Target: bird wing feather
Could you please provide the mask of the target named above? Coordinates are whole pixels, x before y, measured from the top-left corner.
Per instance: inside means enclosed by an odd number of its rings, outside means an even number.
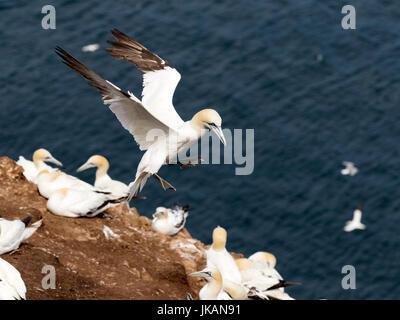
[[[140,101],[133,94],[125,92],[93,71],[60,47],[56,47],[56,53],[62,58],[64,63],[81,75],[89,81],[89,85],[95,87],[102,94],[104,103],[110,105],[110,109],[121,123],[123,127],[131,133],[138,144],[141,150],[146,150],[153,142],[148,135],[152,129],[158,129],[167,134],[172,127],[170,127],[147,110]]]
[[[117,41],[107,41],[114,47],[106,49],[114,58],[127,61],[133,64],[144,73],[143,78],[143,82],[142,101],[143,105],[152,115],[161,120],[171,128],[178,129],[184,122],[176,111],[173,105],[173,96],[176,88],[181,78],[180,74],[168,61],[164,60],[139,43],[118,30],[115,29],[111,31]]]

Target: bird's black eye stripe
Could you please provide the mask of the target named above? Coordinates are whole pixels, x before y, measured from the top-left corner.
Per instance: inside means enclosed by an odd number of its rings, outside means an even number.
[[[208,123],[209,127],[210,126],[216,127],[216,124],[214,123]]]

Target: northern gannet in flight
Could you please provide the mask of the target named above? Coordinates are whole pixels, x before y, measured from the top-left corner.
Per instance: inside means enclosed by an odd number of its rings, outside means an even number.
[[[232,256],[226,249],[227,233],[225,229],[221,227],[216,227],[213,231],[213,242],[210,248],[206,251],[207,263],[207,267],[214,267],[218,269],[222,276],[224,282],[229,281],[240,285],[242,281],[241,274]]]
[[[109,164],[108,160],[104,157],[100,155],[94,155],[89,158],[87,162],[77,169],[77,172],[79,172],[95,167],[97,168],[96,173],[96,177],[94,185],[97,189],[104,191],[109,192],[114,196],[118,197],[122,197],[127,196],[129,191],[129,187],[125,184],[119,181],[111,179],[107,172],[109,168]]]
[[[347,221],[345,226],[344,229],[345,232],[350,232],[356,229],[362,230],[366,229],[366,225],[361,223],[362,213],[363,207],[361,204],[353,213],[353,219],[349,221]]]
[[[256,268],[252,261],[245,258],[235,260],[241,273],[242,277],[242,285],[248,289],[248,294],[250,298],[261,299],[295,300],[284,292],[283,288],[288,286],[299,285],[299,283],[295,282],[288,282],[281,279],[275,276],[269,275],[264,274],[261,269]]]
[[[0,258],[0,300],[17,300],[26,299],[26,288],[25,284],[20,275],[19,271],[4,259]]]
[[[346,167],[342,169],[341,172],[342,175],[348,175],[353,176],[357,174],[359,170],[355,166],[353,162],[351,162],[345,161],[341,163]]]
[[[137,168],[135,180],[130,185],[130,196],[128,200],[141,191],[147,180],[152,175],[158,179],[164,189],[176,189],[157,174],[162,165],[174,163],[179,153],[186,151],[193,143],[198,141],[205,133],[208,128],[216,134],[225,146],[226,141],[221,128],[222,120],[219,114],[214,109],[205,109],[198,112],[188,121],[183,121],[174,108],[172,99],[176,87],[181,77],[180,73],[168,62],[152,52],[145,47],[121,32],[115,29],[111,31],[117,41],[107,41],[114,47],[107,50],[113,57],[131,62],[144,73],[143,80],[142,100],[140,100],[131,93],[122,90],[93,71],[60,47],[56,47],[56,53],[62,58],[64,63],[88,80],[90,85],[98,89],[102,96],[105,104],[109,104],[111,110],[116,116],[124,128],[132,134],[140,149],[145,152]]]
[[[169,209],[162,207],[156,208],[156,212],[153,214],[152,227],[153,230],[171,236],[177,234],[184,226],[186,221],[187,215],[188,217],[189,206],[183,207],[176,203],[173,208]]]
[[[78,190],[66,188],[56,190],[56,191],[51,194],[47,202],[47,207],[49,211],[57,215],[62,216],[75,218],[78,217],[94,217],[111,207],[115,206],[124,201],[126,201],[126,197],[115,199],[106,194],[91,190]]]
[[[53,168],[44,162],[50,162],[55,164],[58,166],[62,166],[62,163],[60,162],[51,155],[50,152],[42,148],[37,150],[33,154],[33,161],[27,160],[23,156],[19,156],[19,161],[18,159],[17,164],[23,167],[24,171],[23,173],[27,180],[36,183],[36,179],[38,174],[43,170],[47,170],[50,172],[57,171],[57,169]]]
[[[200,277],[205,279],[207,283],[199,292],[199,296],[200,300],[247,300],[247,291],[243,286],[227,281],[224,282],[221,274],[217,268],[210,266],[201,271],[189,274],[189,276]]]
[[[30,221],[33,217],[29,216],[23,220],[14,220],[10,221],[0,217],[0,255],[18,249],[22,241],[26,240],[31,237],[34,233],[42,224],[42,220],[39,220],[28,227]]]

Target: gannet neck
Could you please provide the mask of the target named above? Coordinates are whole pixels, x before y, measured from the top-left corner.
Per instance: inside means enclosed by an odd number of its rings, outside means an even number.
[[[234,300],[243,300],[247,299],[247,293],[245,289],[242,285],[235,283],[231,281],[226,280],[223,284],[223,290],[227,293],[228,293],[230,297]]]
[[[99,178],[104,176],[108,174],[107,173],[109,168],[109,163],[107,159],[103,156],[99,155],[93,155],[88,161],[88,163],[92,163],[93,165],[97,167],[96,174],[96,178]]]
[[[213,232],[213,241],[212,248],[217,251],[220,251],[225,249],[225,247],[227,239],[227,233],[225,229],[221,227],[216,227]]]

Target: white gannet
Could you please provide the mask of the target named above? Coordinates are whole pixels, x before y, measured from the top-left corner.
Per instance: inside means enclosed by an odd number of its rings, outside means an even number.
[[[353,219],[349,221],[347,221],[345,226],[344,229],[345,232],[350,232],[356,229],[362,230],[366,229],[366,225],[362,223],[361,222],[363,206],[361,204],[353,213]]]
[[[89,158],[87,162],[77,169],[77,173],[91,168],[97,167],[95,181],[94,186],[98,189],[103,191],[110,192],[113,196],[118,197],[122,197],[127,196],[129,191],[129,187],[125,184],[119,181],[111,179],[107,173],[109,168],[109,164],[108,160],[104,157],[100,155],[94,155]]]
[[[26,288],[25,284],[20,275],[19,271],[4,259],[0,258],[0,300],[17,300],[26,299]]]
[[[213,242],[210,248],[206,251],[207,263],[207,267],[216,267],[219,271],[223,277],[223,281],[230,281],[240,285],[242,281],[241,274],[232,256],[226,249],[227,233],[225,229],[221,227],[216,227],[213,231]]]
[[[200,300],[247,300],[247,293],[246,289],[242,286],[232,282],[228,281],[224,282],[221,274],[218,269],[212,266],[210,266],[201,271],[189,274],[189,276],[203,277],[208,283],[199,291],[199,296]]]
[[[169,209],[162,207],[156,208],[156,212],[153,214],[152,227],[153,230],[171,236],[177,234],[180,230],[184,228],[187,216],[188,216],[189,206],[185,206],[183,207],[176,203],[173,208]]]
[[[90,44],[86,45],[81,48],[83,52],[92,52],[97,51],[100,47],[100,45],[96,43],[94,44]]]
[[[0,255],[9,252],[13,251],[19,248],[21,242],[31,237],[36,230],[41,226],[43,220],[38,220],[38,221],[29,226],[28,225],[32,218],[33,217],[29,216],[23,220],[14,220],[10,221],[0,217]]]
[[[66,188],[56,190],[52,193],[47,202],[47,206],[48,210],[57,215],[68,217],[93,217],[101,213],[111,207],[117,205],[122,202],[126,201],[126,197],[115,199],[106,194],[91,190],[77,190]]]
[[[23,173],[27,180],[35,183],[37,175],[43,170],[47,170],[50,172],[59,170],[54,168],[53,168],[44,162],[50,162],[55,164],[58,166],[62,166],[62,163],[55,159],[50,153],[50,152],[42,148],[37,150],[33,154],[33,161],[27,160],[23,156],[19,156],[19,161],[18,159],[17,164],[23,167],[24,171]]]
[[[277,260],[275,256],[271,253],[262,251],[259,251],[249,256],[248,260],[253,264],[256,269],[261,270],[261,271],[264,275],[274,277],[278,279],[283,280],[282,276],[278,272],[275,267],[276,267]]]
[[[253,262],[246,258],[236,259],[235,261],[241,273],[242,277],[242,285],[248,289],[248,294],[250,298],[262,299],[295,300],[284,292],[283,288],[289,286],[295,285],[299,285],[299,283],[293,282],[288,282],[271,275],[266,275],[259,269],[254,266]]]
[[[90,85],[98,89],[102,96],[105,104],[109,104],[111,110],[116,116],[124,128],[132,134],[140,149],[145,152],[137,168],[135,180],[130,185],[130,196],[128,200],[141,191],[148,178],[153,175],[161,184],[164,189],[176,189],[157,174],[162,165],[175,163],[179,153],[186,151],[192,144],[200,139],[207,129],[213,130],[225,146],[226,141],[221,128],[222,120],[219,114],[214,109],[204,109],[197,113],[188,121],[183,121],[174,108],[172,99],[176,87],[181,77],[180,73],[167,61],[162,59],[145,47],[118,30],[111,30],[118,42],[108,41],[114,48],[106,49],[113,57],[131,62],[144,73],[143,78],[143,88],[141,101],[131,93],[127,93],[103,78],[59,47],[56,47],[56,53],[62,58],[64,63],[88,80]]]
[[[51,172],[47,170],[42,170],[38,175],[36,180],[39,192],[43,197],[48,198],[50,197],[52,193],[59,189],[66,188],[77,190],[97,191],[101,191],[93,186],[73,176],[67,174],[61,171]],[[104,191],[103,193],[108,193]]]
[[[353,176],[357,174],[359,170],[355,166],[353,162],[351,162],[345,161],[341,163],[346,167],[342,169],[341,172],[342,175],[348,175]]]

